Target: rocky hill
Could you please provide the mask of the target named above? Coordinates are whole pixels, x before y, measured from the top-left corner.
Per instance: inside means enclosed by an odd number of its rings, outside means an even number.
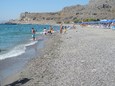
[[[63,13],[65,17],[66,14],[66,16],[70,16],[70,14],[72,18],[84,19],[88,18],[101,19],[111,19],[115,18],[115,7],[114,3],[115,5],[115,0],[90,0],[88,5],[84,6],[76,5],[77,6],[66,7],[61,11],[62,15]]]
[[[20,20],[18,22],[20,21],[21,22],[36,21],[40,23],[56,23],[65,22],[67,23],[72,22],[77,19],[82,20],[90,18],[95,19],[114,19],[115,17],[115,0],[89,0],[89,4],[85,5],[77,5],[63,8],[61,11],[53,13],[28,13],[30,12],[21,13],[20,18]]]

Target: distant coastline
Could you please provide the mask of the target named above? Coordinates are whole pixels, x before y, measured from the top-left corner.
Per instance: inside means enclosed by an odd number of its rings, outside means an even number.
[[[18,24],[57,24],[56,21],[37,21],[33,20],[27,21],[15,20],[10,20],[10,21],[3,23],[6,24],[15,24],[13,25]]]

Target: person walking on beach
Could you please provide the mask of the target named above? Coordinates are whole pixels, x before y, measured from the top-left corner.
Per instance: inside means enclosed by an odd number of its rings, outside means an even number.
[[[35,31],[33,27],[32,29],[32,37],[35,42]]]

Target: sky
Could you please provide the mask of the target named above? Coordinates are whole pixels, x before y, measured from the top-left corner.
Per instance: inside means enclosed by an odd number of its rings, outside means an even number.
[[[0,0],[0,21],[14,19],[18,19],[20,17],[20,13],[25,12],[56,12],[62,10],[64,7],[69,6],[75,5],[79,4],[84,5],[88,3],[88,0]]]

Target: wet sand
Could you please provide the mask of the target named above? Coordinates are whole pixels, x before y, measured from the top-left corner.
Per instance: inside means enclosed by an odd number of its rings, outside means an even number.
[[[84,27],[84,28],[77,26],[77,29],[74,29],[68,30],[66,34],[61,34],[57,33],[47,37],[49,37],[50,38],[46,41],[44,49],[43,48],[40,52],[41,54],[37,57],[28,62],[28,63],[23,70],[19,73],[14,75],[15,76],[12,80],[10,77],[5,80],[4,79],[3,85],[9,84],[13,82],[19,80],[23,82],[19,82],[20,86],[114,86],[115,84],[115,31],[108,29],[97,29]]]

